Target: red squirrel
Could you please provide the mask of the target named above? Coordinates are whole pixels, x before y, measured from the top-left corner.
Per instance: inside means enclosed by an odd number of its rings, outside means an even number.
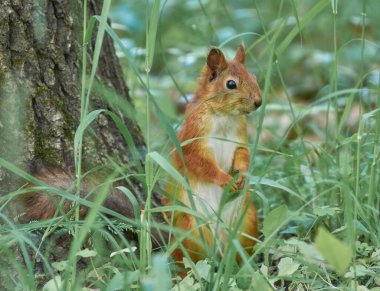
[[[226,229],[220,225],[216,230],[217,217],[223,194],[225,188],[230,186],[230,191],[243,189],[245,181],[245,175],[249,166],[249,152],[246,146],[248,142],[247,123],[247,115],[261,106],[262,100],[260,90],[255,76],[249,73],[244,65],[245,57],[244,45],[240,45],[233,60],[227,61],[222,51],[217,48],[213,48],[208,52],[207,61],[202,70],[194,96],[186,108],[185,115],[185,121],[178,134],[179,143],[189,141],[182,146],[183,162],[178,151],[173,151],[172,162],[176,169],[183,175],[187,175],[192,194],[197,212],[206,218],[201,222],[202,226],[198,225],[196,218],[188,213],[176,211],[173,218],[174,226],[188,233],[186,237],[181,242],[193,262],[203,259],[207,256],[207,252],[202,245],[202,237],[210,249],[215,242],[216,235],[223,245],[228,241]],[[228,226],[235,225],[242,210],[246,211],[237,236],[241,245],[248,253],[252,253],[255,242],[251,237],[258,237],[258,225],[256,211],[248,192],[223,205],[220,214],[220,220]],[[178,204],[182,203],[191,208],[188,193],[184,187],[173,182],[169,182],[166,188],[169,198],[164,199],[167,205]],[[179,246],[172,254],[175,261],[181,265],[184,255]],[[182,238],[181,234],[173,240]],[[233,179],[238,173],[239,179]],[[246,233],[250,238],[241,234]]]

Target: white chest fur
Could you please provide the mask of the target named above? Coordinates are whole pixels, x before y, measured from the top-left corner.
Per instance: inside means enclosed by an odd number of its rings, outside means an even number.
[[[238,137],[238,125],[239,127],[238,117],[233,116],[229,116],[223,117],[216,116],[212,118],[212,125],[211,130],[208,136],[208,145],[213,153],[217,163],[225,172],[229,172],[231,170],[232,162],[234,157],[234,153],[240,141]]]

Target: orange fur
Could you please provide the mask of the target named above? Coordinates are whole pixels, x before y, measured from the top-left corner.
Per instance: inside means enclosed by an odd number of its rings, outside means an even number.
[[[207,249],[212,248],[215,242],[214,238],[215,234],[222,240],[226,241],[226,232],[221,228],[216,227],[218,219],[216,214],[219,210],[221,222],[229,226],[236,226],[236,217],[240,214],[240,210],[246,210],[243,222],[237,232],[237,236],[242,246],[251,254],[255,241],[243,234],[253,237],[258,237],[258,227],[256,211],[248,192],[243,196],[225,204],[223,209],[218,209],[225,188],[232,182],[231,190],[240,190],[244,187],[245,177],[249,163],[249,150],[243,145],[248,143],[247,124],[247,114],[261,106],[261,97],[260,90],[255,77],[249,73],[243,65],[245,58],[244,46],[240,45],[233,60],[227,61],[221,51],[215,48],[211,49],[208,55],[206,64],[202,70],[194,96],[186,109],[186,118],[182,127],[178,134],[178,138],[181,143],[192,139],[196,139],[182,148],[184,164],[178,151],[173,152],[173,164],[183,175],[187,173],[196,207],[196,211],[205,216],[205,220],[202,225],[198,225],[197,219],[189,214],[175,211],[173,219],[175,227],[181,229],[188,234],[181,242],[191,258],[195,262],[207,256]],[[164,201],[168,206],[179,202],[191,207],[187,191],[181,186],[172,181],[166,186],[166,191],[171,194],[171,198]],[[177,262],[181,262],[184,255],[179,247],[171,254]],[[232,80],[236,84],[236,88],[230,88],[227,83]],[[239,178],[234,180],[233,175],[239,173]],[[180,239],[179,235],[172,240]]]

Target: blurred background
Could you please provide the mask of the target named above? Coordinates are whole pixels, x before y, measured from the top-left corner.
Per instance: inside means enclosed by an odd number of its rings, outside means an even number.
[[[364,89],[355,98],[349,109],[350,113],[344,123],[341,133],[348,135],[356,131],[360,115],[374,106],[376,95],[365,89],[376,88],[379,82],[380,57],[379,48],[380,1],[320,1],[306,0],[302,1],[284,0],[246,1],[201,0],[173,1],[161,1],[161,11],[153,67],[151,73],[151,90],[156,100],[173,122],[180,121],[184,103],[191,97],[197,76],[205,61],[205,56],[210,46],[220,46],[228,57],[232,57],[238,44],[243,41],[246,46],[248,54],[245,65],[256,75],[263,91],[266,76],[270,78],[265,98],[268,105],[263,130],[260,136],[262,143],[277,142],[273,139],[281,138],[294,119],[289,103],[293,105],[293,114],[297,115],[308,109],[307,115],[297,130],[302,132],[306,138],[316,142],[323,142],[327,141],[326,132],[334,131],[336,119],[334,110],[326,106],[330,99],[320,103],[311,110],[308,106],[319,99],[334,91],[352,88]],[[111,19],[114,27],[124,44],[129,50],[143,77],[145,73],[144,69],[146,37],[146,17],[149,13],[149,1],[119,1],[112,2]],[[126,61],[123,61],[126,78],[139,113],[142,128],[146,128],[145,117],[144,93],[139,87]],[[350,94],[348,92],[333,102],[339,102],[337,110],[343,111]],[[292,126],[287,138],[294,139],[299,134]],[[267,76],[269,66],[273,66]],[[160,143],[159,133],[156,140]]]
[[[340,194],[330,187],[330,181],[340,181],[342,168],[349,169],[348,174],[355,172],[357,176],[351,176],[352,187],[363,186],[363,200],[370,183],[365,179],[359,182],[359,177],[369,176],[370,162],[376,151],[376,139],[375,128],[378,121],[363,119],[366,113],[373,111],[379,102],[380,58],[380,1],[371,0],[351,1],[323,0],[319,1],[271,0],[259,1],[237,0],[233,1],[207,0],[167,1],[161,2],[154,62],[149,77],[150,88],[154,98],[174,127],[179,127],[183,118],[184,106],[195,88],[196,80],[210,46],[219,46],[229,58],[233,57],[238,44],[244,42],[247,50],[246,67],[257,76],[265,102],[264,106],[249,117],[251,143],[259,142],[255,153],[253,173],[259,177],[279,181],[304,197],[303,201],[278,191],[268,191],[261,196],[263,206],[259,206],[262,216],[273,205],[291,202],[290,207],[299,208],[304,202],[325,190],[334,198],[320,200],[312,207],[339,204]],[[114,1],[110,17],[114,28],[126,47],[142,78],[146,81],[145,63],[146,27],[153,1]],[[153,110],[150,110],[151,123],[146,125],[146,91],[142,88],[123,53],[119,51],[131,95],[134,100],[139,121],[143,131],[151,127],[151,149],[169,153],[172,147]],[[363,131],[369,133],[360,148],[356,148],[356,139],[361,121]]]

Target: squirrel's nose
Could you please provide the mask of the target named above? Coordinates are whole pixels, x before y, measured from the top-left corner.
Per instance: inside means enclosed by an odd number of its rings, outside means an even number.
[[[259,99],[254,101],[254,103],[257,109],[258,108],[260,107],[262,103],[262,99],[261,98]]]

